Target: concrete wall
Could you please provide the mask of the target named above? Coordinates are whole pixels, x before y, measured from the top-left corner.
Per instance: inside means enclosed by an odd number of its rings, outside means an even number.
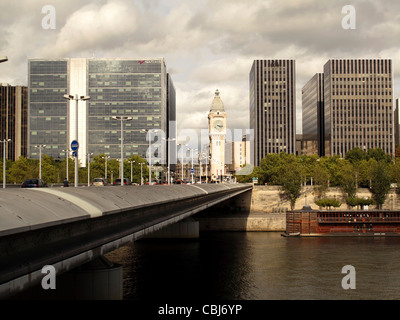
[[[251,206],[251,212],[268,212],[270,213],[278,210],[279,208],[290,209],[290,202],[281,200],[280,195],[280,186],[267,186],[255,185],[252,193]],[[300,196],[295,205],[295,210],[301,209],[305,205],[310,205],[314,209],[319,209],[319,207],[314,203],[315,199],[312,186],[306,186],[302,191]],[[400,209],[400,195],[397,194],[393,188],[389,194],[383,207],[385,209]],[[343,203],[340,209],[347,209],[347,205],[345,204],[341,190],[338,188],[329,188],[326,197],[335,198]],[[366,188],[359,188],[357,192],[357,197],[372,197],[371,192]]]

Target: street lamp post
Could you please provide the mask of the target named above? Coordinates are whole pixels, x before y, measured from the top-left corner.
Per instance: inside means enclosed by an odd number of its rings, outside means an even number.
[[[75,131],[75,140],[78,141],[78,102],[79,100],[84,101],[90,100],[90,96],[82,96],[74,95],[76,96],[66,94],[65,93],[64,98],[68,100],[75,100],[76,102],[76,108]],[[78,178],[79,180],[78,173],[79,167],[78,154],[78,150],[76,150],[75,159],[75,172],[74,187],[78,187]]]
[[[94,154],[92,153],[88,153],[87,156],[88,173],[88,179],[87,184],[88,182],[88,188],[90,185],[90,156]]]
[[[167,141],[168,152],[168,156],[167,160],[168,164],[168,186],[170,183],[170,143],[171,141],[175,141],[177,139],[173,138],[163,138],[163,140]]]
[[[134,159],[133,161],[129,161],[129,162],[131,165],[131,183],[133,180],[133,163],[135,163]]]
[[[140,163],[141,167],[141,181],[140,185],[143,185],[143,174],[142,173],[143,169],[142,166],[143,168],[143,163]]]
[[[182,167],[181,172],[181,178],[183,184],[183,169],[184,171],[183,164],[184,160],[183,159],[183,147],[187,147],[187,144],[177,144],[182,147],[182,155],[181,160],[182,158],[181,165],[181,169]]]
[[[12,140],[10,139],[3,139],[5,140],[1,140],[0,142],[3,143],[3,188],[6,188],[6,144]]]
[[[109,156],[105,156],[101,158],[105,159],[105,179],[107,179],[107,165],[108,159],[111,157]]]
[[[68,166],[69,158],[69,152],[72,150],[66,149],[68,150],[63,150],[61,151],[66,152],[66,179],[69,180],[69,164]]]
[[[151,129],[142,129],[141,132],[149,133],[149,185],[151,185],[151,133],[153,133],[157,130]]]
[[[192,161],[191,164],[191,168],[193,172],[192,174],[191,172],[192,180],[192,184],[194,184],[194,175],[193,160],[193,151],[197,151],[198,150],[194,148],[190,148],[191,152]]]
[[[121,185],[122,187],[124,182],[123,171],[124,167],[123,162],[123,121],[127,121],[132,120],[132,117],[126,116],[113,116],[112,118],[121,122],[121,156],[120,171]]]
[[[34,146],[39,149],[39,179],[43,178],[42,177],[41,168],[41,164],[42,152],[41,150],[47,146],[43,144],[41,145]]]

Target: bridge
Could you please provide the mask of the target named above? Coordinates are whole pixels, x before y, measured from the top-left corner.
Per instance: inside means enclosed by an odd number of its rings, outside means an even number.
[[[98,187],[11,189],[0,190],[0,298],[7,298],[39,284],[43,277],[42,268],[47,265],[53,266],[58,274],[64,273],[101,257],[105,254],[180,221],[192,215],[230,199],[236,199],[252,190],[252,186],[245,184],[199,184],[195,185],[141,186],[120,186]]]

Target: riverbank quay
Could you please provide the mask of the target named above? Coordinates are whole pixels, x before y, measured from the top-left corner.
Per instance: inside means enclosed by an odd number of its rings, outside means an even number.
[[[199,227],[200,231],[240,231],[249,232],[266,231],[285,232],[287,227],[287,213],[290,209],[290,204],[280,196],[281,191],[279,186],[254,185],[250,199],[246,201],[246,208],[231,208],[220,206],[208,213],[204,214],[200,213],[194,217],[199,223]],[[301,210],[305,206],[309,207],[315,211],[321,209],[314,203],[315,199],[314,197],[313,186],[307,186],[303,188],[301,195],[297,201],[294,210]],[[383,207],[386,210],[400,210],[400,197],[394,190],[391,190]],[[343,196],[339,188],[330,187],[326,193],[326,197],[342,200]],[[365,188],[359,188],[357,191],[357,197],[366,197],[370,198],[372,196],[369,190]],[[347,205],[342,201],[342,206],[331,211],[343,211],[348,210]],[[381,232],[375,232],[375,236],[381,235]],[[349,215],[353,212],[357,210],[349,210]],[[298,231],[289,233],[296,235]],[[339,232],[334,234],[339,236]],[[308,236],[313,236],[309,233]]]

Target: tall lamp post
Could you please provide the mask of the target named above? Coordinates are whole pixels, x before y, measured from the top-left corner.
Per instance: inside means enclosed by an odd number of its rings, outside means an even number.
[[[143,185],[143,163],[142,162],[140,163],[141,167],[141,181],[140,185]]]
[[[10,139],[3,139],[5,140],[1,140],[0,142],[3,143],[3,188],[7,187],[6,186],[6,173],[5,175],[6,169],[6,143],[10,142],[12,140]],[[8,61],[8,60],[7,56],[0,56],[0,63]]]
[[[3,143],[3,188],[6,188],[6,144],[9,144],[7,143],[13,140],[9,139],[3,139],[5,140],[1,140],[0,142]]]
[[[75,100],[76,102],[76,107],[75,132],[75,140],[78,141],[78,101],[85,101],[90,100],[90,96],[81,96],[75,95],[75,98],[73,95],[69,95],[65,94],[64,98],[68,100]],[[78,155],[78,150],[76,150],[75,153],[75,172],[74,187],[78,187],[78,178],[79,180],[78,173],[79,166]]]
[[[94,154],[92,153],[88,153],[87,156],[88,173],[88,179],[87,184],[89,188],[90,185],[90,156]]]
[[[183,184],[183,176],[184,178],[183,172],[184,168],[183,167],[184,158],[183,160],[183,147],[187,147],[187,144],[177,144],[182,147],[182,151],[181,164],[181,179]]]
[[[69,152],[72,151],[68,149],[66,150],[62,150],[62,152],[66,152],[66,179],[69,180],[69,164],[68,166],[69,158]]]
[[[191,156],[192,160],[191,164],[191,168],[193,172],[192,174],[191,172],[192,178],[192,184],[194,184],[194,175],[193,160],[193,151],[197,151],[197,149],[193,148],[189,148],[190,151],[191,149]]]
[[[133,163],[135,163],[135,161],[133,160],[131,161],[127,161],[130,163],[131,167],[131,179],[130,177],[132,183],[133,179]]]
[[[163,140],[167,141],[168,153],[167,161],[168,163],[168,186],[170,183],[170,143],[171,141],[175,141],[177,139],[173,138],[163,138]]]
[[[132,117],[126,116],[113,116],[112,118],[115,120],[119,120],[121,123],[121,156],[120,171],[121,185],[122,187],[124,182],[123,171],[124,167],[123,162],[123,122],[132,120]]]
[[[41,150],[47,146],[43,144],[41,145],[36,145],[35,147],[39,149],[39,179],[43,178],[42,177],[41,170],[41,166],[42,152]]]
[[[152,129],[142,129],[141,132],[148,133],[149,135],[149,185],[151,185],[151,133],[153,133],[157,131],[158,130]]]
[[[105,159],[105,179],[107,179],[107,165],[108,159],[111,157],[109,156],[105,156],[101,158]]]

